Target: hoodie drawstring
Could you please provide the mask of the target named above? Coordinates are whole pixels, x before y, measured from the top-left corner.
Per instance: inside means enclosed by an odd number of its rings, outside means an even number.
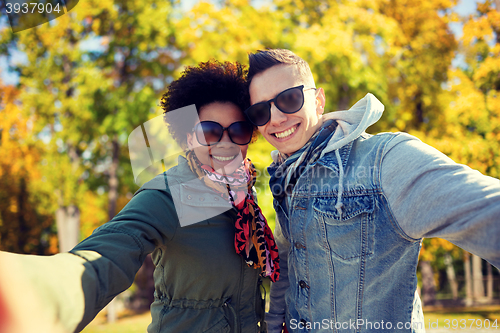
[[[340,156],[339,149],[338,149],[334,151],[336,152],[335,153],[339,167],[339,184],[337,202],[335,206],[335,208],[336,208],[340,218],[342,217],[342,208],[343,204],[342,202],[343,184],[344,172],[342,162]]]

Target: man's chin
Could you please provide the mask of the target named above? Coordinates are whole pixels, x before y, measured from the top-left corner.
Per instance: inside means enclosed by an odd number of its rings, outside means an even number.
[[[282,143],[274,147],[282,154],[286,155],[287,157],[291,155],[299,149],[295,149],[295,145],[291,144],[284,144]]]
[[[269,143],[277,150],[282,154],[288,155],[287,156],[292,154],[299,149],[300,149],[300,147],[297,149],[293,149],[297,146],[297,142],[294,141],[296,140],[279,141],[273,136],[272,135],[269,137],[265,137],[266,141]]]

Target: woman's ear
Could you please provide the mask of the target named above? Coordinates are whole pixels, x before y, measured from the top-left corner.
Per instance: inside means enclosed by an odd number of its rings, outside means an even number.
[[[194,139],[194,134],[190,133],[188,133],[187,136],[187,145],[188,149],[192,150],[194,147],[193,141],[195,138]]]

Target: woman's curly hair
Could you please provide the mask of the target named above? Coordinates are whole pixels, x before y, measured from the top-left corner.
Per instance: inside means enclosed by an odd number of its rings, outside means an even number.
[[[215,60],[211,60],[206,62],[202,62],[196,67],[189,66],[182,73],[181,77],[171,83],[167,90],[163,95],[160,103],[164,116],[164,120],[167,124],[170,133],[180,146],[186,148],[186,134],[190,132],[196,121],[195,117],[187,112],[170,112],[189,105],[195,104],[198,115],[203,106],[216,102],[224,103],[229,102],[234,104],[239,107],[242,112],[251,105],[246,80],[247,70],[244,66],[237,62],[220,62]],[[255,127],[252,142],[255,141],[258,134]]]

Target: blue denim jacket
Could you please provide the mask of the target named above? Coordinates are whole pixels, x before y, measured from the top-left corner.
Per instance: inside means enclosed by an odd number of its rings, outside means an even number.
[[[416,270],[422,237],[443,237],[500,267],[500,246],[498,241],[500,234],[500,182],[455,162],[408,134],[385,133],[373,136],[363,133],[335,151],[326,152],[317,162],[307,165],[289,197],[285,208],[274,202],[277,215],[275,236],[281,256],[281,276],[279,281],[272,285],[270,310],[266,317],[269,332],[279,332],[284,321],[291,332],[371,332],[375,331],[426,332],[420,300],[416,292],[417,283]],[[340,180],[343,185],[341,192],[342,209],[335,208],[338,201]]]
[[[381,189],[379,170],[376,166],[380,164],[380,148],[391,139],[390,135],[371,137],[367,136],[341,148],[340,154],[344,169],[344,183],[342,217],[335,208],[337,197],[339,170],[337,159],[333,153],[325,155],[313,165],[309,165],[298,181],[288,203],[291,209],[288,218],[285,210],[276,205],[277,216],[282,234],[289,243],[288,252],[288,277],[291,287],[286,294],[287,313],[286,320],[288,328],[295,332],[301,327],[310,327],[315,331],[372,331],[369,321],[378,328],[382,323],[394,326],[399,322],[408,327],[412,324],[412,313],[415,309],[415,322],[423,322],[419,300],[415,293],[417,283],[416,270],[421,242],[406,235],[394,220]],[[282,241],[279,246],[285,246]]]

